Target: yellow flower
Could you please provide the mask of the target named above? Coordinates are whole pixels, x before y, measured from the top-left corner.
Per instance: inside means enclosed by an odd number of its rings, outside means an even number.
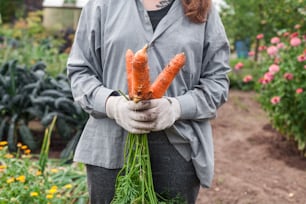
[[[0,165],[0,169],[4,169],[8,167],[4,165]]]
[[[25,150],[24,151],[25,154],[30,154],[31,152],[31,150],[29,149],[27,149]]]
[[[11,177],[12,178],[8,178],[6,182],[9,184],[15,181],[15,178]]]
[[[7,167],[8,166],[2,165],[0,165],[0,172],[4,172]]]
[[[63,187],[67,189],[68,189],[72,188],[72,184],[67,184]]]
[[[39,195],[38,194],[37,192],[31,192],[30,195],[31,197],[35,197]]]
[[[14,156],[13,155],[8,153],[7,155],[6,153],[4,157],[10,159],[8,158],[13,158]]]
[[[57,192],[58,188],[57,186],[52,186],[48,192],[49,194],[53,194]]]
[[[19,142],[18,144],[17,142],[17,147],[19,147],[19,149],[22,145],[23,144]]]
[[[50,193],[48,194],[53,194],[57,192],[57,188],[51,188],[48,192]]]
[[[40,176],[42,173],[39,169],[36,173],[36,176]]]
[[[47,195],[46,196],[47,199],[52,199],[53,198],[53,194],[49,194]]]
[[[22,145],[21,148],[23,150],[28,149],[28,146],[26,145]]]
[[[59,170],[54,168],[50,170],[52,173],[58,173]]]
[[[9,143],[7,141],[0,141],[0,146],[5,146]]]
[[[24,183],[26,179],[27,178],[23,175],[22,175],[18,177],[17,176],[16,180],[21,182]]]

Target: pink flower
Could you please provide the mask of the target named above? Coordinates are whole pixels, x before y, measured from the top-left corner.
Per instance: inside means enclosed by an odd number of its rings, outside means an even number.
[[[243,78],[243,82],[246,83],[247,83],[253,80],[253,77],[251,75],[247,75]]]
[[[274,77],[272,73],[268,72],[266,72],[263,77],[259,79],[259,82],[262,84],[266,84],[270,83],[273,79],[273,77]]]
[[[271,46],[267,48],[267,53],[271,56],[275,56],[277,54],[278,50],[279,49],[275,46]]]
[[[303,91],[303,89],[301,88],[297,88],[296,91],[297,94],[301,94]]]
[[[299,55],[297,58],[298,61],[301,62],[305,61],[306,59],[306,55]]]
[[[280,63],[281,59],[282,58],[276,57],[274,59],[274,64],[278,64],[277,65]]]
[[[277,48],[280,49],[284,48],[285,46],[285,44],[281,42],[277,44]]]
[[[306,65],[304,65],[304,69],[306,69]]]
[[[281,98],[279,97],[281,96],[275,96],[270,99],[272,100],[270,100],[273,105],[274,105],[279,103]]]
[[[274,64],[270,66],[269,69],[269,73],[271,73],[273,75],[278,72],[279,72],[280,69],[278,65]]]
[[[270,42],[273,44],[276,44],[280,42],[280,38],[278,37],[273,37]]]
[[[291,73],[285,73],[283,77],[287,80],[292,80],[293,78],[293,74]]]
[[[287,37],[291,34],[289,32],[285,32],[283,35],[285,37]]]
[[[264,38],[264,35],[263,34],[259,34],[256,36],[256,40],[257,38],[259,40]]]
[[[235,66],[236,71],[237,70],[241,70],[239,69],[243,68],[244,64],[242,62],[238,62]]]
[[[301,27],[301,25],[299,24],[297,24],[293,27],[296,29],[300,29]]]
[[[293,37],[290,41],[291,46],[295,47],[300,45],[301,43],[301,39],[300,39],[297,37]]]
[[[248,54],[248,56],[252,57],[253,55],[254,57],[255,53],[254,51],[250,51]]]
[[[267,49],[266,46],[263,45],[258,47],[258,51],[263,51]]]

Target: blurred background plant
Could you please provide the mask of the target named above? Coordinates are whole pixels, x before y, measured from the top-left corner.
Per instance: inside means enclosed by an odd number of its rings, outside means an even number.
[[[240,58],[248,58],[247,52],[255,45],[256,40],[255,36],[260,33],[264,34],[266,40],[268,40],[277,34],[281,30],[294,27],[297,24],[301,25],[301,30],[306,30],[306,24],[305,19],[306,13],[306,1],[302,0],[296,0],[292,1],[288,0],[247,0],[249,1],[241,0],[224,0],[225,6],[221,7],[220,14],[232,46],[232,50],[242,49],[242,53],[238,53]]]
[[[6,24],[0,25],[3,29],[0,29],[0,57],[1,55],[0,62],[1,64],[12,59],[17,60],[20,64],[29,66],[34,64],[39,61],[42,61],[47,64],[47,72],[54,76],[64,71],[69,51],[74,35],[74,33],[69,29],[62,31],[54,31],[46,30],[42,25],[42,11],[37,11],[35,12],[29,12],[27,17],[25,19],[21,18],[17,20],[12,24]]]

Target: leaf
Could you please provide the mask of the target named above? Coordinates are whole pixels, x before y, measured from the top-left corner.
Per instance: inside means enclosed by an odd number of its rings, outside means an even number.
[[[72,130],[72,129],[64,119],[59,117],[57,120],[56,125],[57,132],[61,135],[62,138],[63,136],[63,139],[67,139],[71,138]]]
[[[77,132],[70,141],[69,141],[64,150],[63,149],[60,155],[61,160],[62,159],[64,163],[70,163],[72,161],[75,150],[79,140],[81,136],[82,131],[81,129],[77,131]]]
[[[15,79],[16,75],[16,66],[17,60],[13,60],[9,62],[10,79],[10,95],[12,96],[16,94],[16,83]]]
[[[7,138],[9,151],[16,152],[17,150],[17,143],[16,126],[16,121],[18,116],[16,115],[14,115],[10,122],[8,134],[8,137]]]
[[[0,141],[4,140],[5,132],[7,123],[7,119],[5,118],[0,118],[1,123],[0,124]]]
[[[38,146],[36,141],[35,140],[35,139],[31,131],[28,127],[24,122],[24,120],[20,120],[19,124],[19,128],[18,129],[23,143],[27,145],[31,150],[36,150]]]
[[[38,161],[42,173],[44,173],[45,167],[47,163],[48,159],[49,150],[50,146],[51,136],[53,129],[57,119],[57,116],[54,116],[54,117],[51,124],[48,128],[46,128],[43,141],[39,158],[39,163]]]

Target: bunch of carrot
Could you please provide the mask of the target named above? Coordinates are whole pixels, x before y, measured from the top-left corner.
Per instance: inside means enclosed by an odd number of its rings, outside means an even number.
[[[133,203],[149,204],[174,203],[175,201],[167,200],[155,193],[153,183],[150,159],[147,134],[136,134],[128,133],[125,149],[124,165],[117,177],[114,197],[111,203],[114,204],[126,204]],[[151,85],[150,82],[149,68],[148,64],[147,45],[146,45],[134,54],[132,50],[128,49],[125,56],[129,99],[134,101],[136,103],[142,100],[161,98],[165,93],[173,80],[179,71],[184,65],[186,59],[184,53],[180,53],[173,57]]]

